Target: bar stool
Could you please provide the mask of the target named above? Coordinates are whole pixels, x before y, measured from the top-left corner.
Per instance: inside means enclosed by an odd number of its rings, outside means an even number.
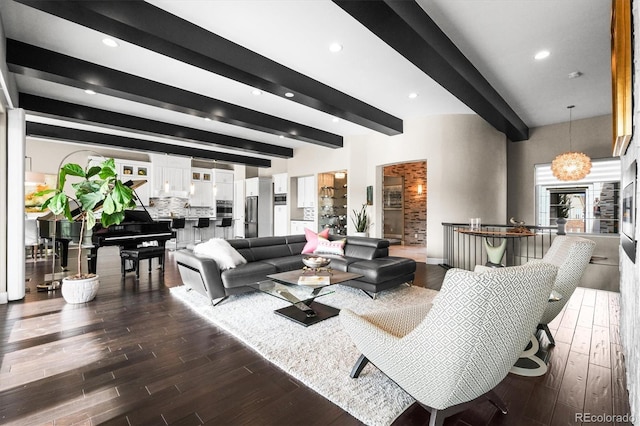
[[[175,243],[175,248],[174,250],[179,248],[179,233],[180,229],[184,229],[185,228],[185,224],[186,222],[184,217],[179,217],[181,218],[173,218],[171,221],[171,228],[174,235],[173,241],[174,239]]]
[[[194,234],[194,243],[197,242],[201,242],[202,240],[201,236],[202,234],[202,229],[204,228],[208,228],[210,225],[210,218],[206,217],[199,217],[198,220],[197,224],[193,226]],[[196,231],[198,231],[198,233],[199,239],[196,239]]]
[[[222,218],[221,224],[220,225],[216,225],[217,228],[222,228],[222,235],[224,239],[228,239],[226,237],[226,229],[227,229],[232,226],[232,218]]]

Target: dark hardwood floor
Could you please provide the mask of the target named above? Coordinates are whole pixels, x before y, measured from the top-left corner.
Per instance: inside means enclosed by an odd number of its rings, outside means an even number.
[[[36,292],[35,286],[51,268],[50,262],[27,261],[28,293],[24,300],[0,306],[0,356],[0,423],[22,425],[82,424],[147,425],[247,424],[252,425],[343,425],[360,424],[353,417],[267,362],[233,337],[202,319],[169,294],[168,288],[181,283],[171,254],[167,258],[167,268],[163,277],[157,268],[147,275],[145,262],[138,282],[133,272],[121,279],[116,248],[101,248],[98,266],[101,284],[97,299],[85,305],[67,305],[58,292]],[[446,425],[575,425],[575,413],[608,414],[625,414],[629,412],[622,353],[618,334],[619,294],[580,288],[560,316],[551,324],[558,345],[551,350],[550,371],[544,377],[530,378],[510,375],[496,388],[510,408],[507,415],[500,414],[487,402],[447,420]],[[439,289],[445,272],[440,266],[420,264],[416,285]],[[430,415],[415,403],[393,423],[401,426],[426,424]]]

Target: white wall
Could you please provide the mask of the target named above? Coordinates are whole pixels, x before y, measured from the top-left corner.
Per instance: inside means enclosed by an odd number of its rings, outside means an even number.
[[[287,172],[293,177],[345,169],[348,174],[348,200],[351,209],[366,202],[366,186],[374,185],[374,204],[371,210],[374,225],[371,236],[382,236],[381,203],[381,177],[380,166],[396,163],[427,160],[427,262],[432,263],[441,263],[443,254],[442,222],[467,222],[469,217],[481,217],[484,223],[506,223],[506,137],[475,115],[450,115],[408,119],[404,121],[404,134],[390,137],[375,133],[362,136],[345,138],[344,148],[332,149],[311,146],[296,150],[294,159],[287,160]],[[349,219],[350,232],[352,225]]]
[[[557,155],[569,150],[569,122],[562,123],[530,129],[530,138],[526,141],[509,143],[507,148],[508,158],[508,217],[514,217],[529,224],[535,224],[535,175],[534,168],[535,164],[551,163]],[[612,126],[612,115],[605,115],[586,119],[571,121],[571,131],[572,149],[584,152],[592,158],[607,158],[612,156],[611,144]],[[564,108],[559,107],[559,114],[565,114]]]

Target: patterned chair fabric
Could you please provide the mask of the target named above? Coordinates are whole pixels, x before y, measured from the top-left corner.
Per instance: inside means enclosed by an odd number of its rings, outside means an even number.
[[[409,307],[393,311],[360,316],[344,308],[340,314],[341,321],[365,359],[370,361],[435,415],[438,411],[474,400],[492,390],[507,374],[530,339],[544,311],[557,271],[555,266],[543,262],[515,267],[499,268],[480,274],[460,269],[452,269],[447,272],[440,292],[431,305]]]
[[[568,301],[579,284],[584,271],[592,256],[595,246],[595,242],[581,237],[557,236],[548,251],[543,258],[542,262],[553,264],[558,267],[558,272],[553,290],[562,296],[561,300],[549,302],[545,311],[540,321],[541,328],[545,330],[551,343],[555,344],[550,332],[545,326],[557,316]]]

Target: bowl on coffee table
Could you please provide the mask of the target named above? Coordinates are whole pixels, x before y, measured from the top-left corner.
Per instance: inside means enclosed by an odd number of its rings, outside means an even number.
[[[306,267],[317,270],[318,269],[327,267],[331,263],[331,259],[325,257],[319,256],[308,256],[301,259]]]

